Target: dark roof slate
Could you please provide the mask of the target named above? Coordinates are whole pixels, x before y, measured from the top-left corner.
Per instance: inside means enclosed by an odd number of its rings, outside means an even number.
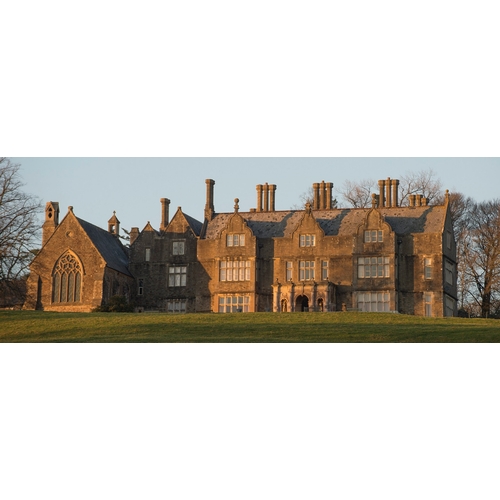
[[[128,256],[125,248],[118,239],[110,233],[90,223],[79,218],[77,219],[81,226],[93,243],[105,261],[108,267],[128,276],[132,276],[128,268]]]
[[[196,236],[200,236],[202,230],[203,224],[203,223],[184,213],[183,214],[186,220],[195,234]]]
[[[427,206],[425,207],[406,207],[384,208],[379,210],[385,220],[397,234],[438,233],[442,231],[447,209],[443,206]],[[297,211],[255,212],[239,213],[257,238],[268,238],[291,237],[297,227],[304,216],[305,211]],[[319,225],[324,232],[326,236],[349,236],[355,234],[371,209],[335,209],[333,210],[317,210],[312,212]],[[214,239],[219,237],[234,213],[216,214],[213,220],[209,222],[206,234],[206,239]]]

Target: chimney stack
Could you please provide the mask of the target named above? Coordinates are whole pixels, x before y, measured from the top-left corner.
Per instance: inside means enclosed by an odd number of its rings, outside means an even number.
[[[271,185],[267,184],[256,186],[257,196],[257,205],[256,212],[267,212],[276,210],[276,194],[277,186],[273,184]]]
[[[313,209],[315,210],[319,210],[320,208],[320,184],[318,183],[314,183],[313,186]]]
[[[263,206],[263,198],[262,200],[263,192],[263,186],[259,184],[259,185],[256,186],[257,194],[257,212],[262,212]]]
[[[327,183],[326,186],[326,198],[327,202],[326,207],[327,210],[331,210],[333,207],[332,208],[333,202],[333,194],[332,196],[333,188],[333,183]]]
[[[212,220],[215,211],[214,206],[214,189],[215,181],[211,179],[206,179],[206,200],[205,215],[205,219]]]
[[[409,206],[411,207],[415,207],[416,205],[416,195],[410,195],[409,198]]]
[[[393,192],[392,199],[392,207],[398,207],[399,205],[399,187],[400,181],[398,180],[392,180],[392,188]]]
[[[379,187],[379,208],[384,208],[385,206],[385,182],[384,180],[380,180],[378,181]]]
[[[264,186],[264,211],[267,212],[269,211],[269,186],[267,182]]]
[[[313,183],[313,202],[312,206],[313,210],[328,210],[332,209],[333,201],[332,195],[333,187],[333,183],[325,183],[325,180],[320,183]]]
[[[137,227],[132,227],[130,233],[130,245],[134,245],[132,244],[136,241],[140,234],[139,228]]]
[[[277,186],[273,184],[269,186],[270,192],[270,211],[274,212],[276,209],[276,194]]]
[[[378,208],[393,208],[399,206],[399,187],[400,181],[392,179],[390,177],[385,180],[378,180],[379,190],[379,197]]]
[[[162,213],[160,229],[162,231],[166,231],[167,227],[169,223],[169,210],[170,200],[166,198],[162,198],[160,201],[162,206]]]
[[[386,180],[386,193],[385,206],[389,208],[390,207],[392,206],[392,194],[391,189],[392,183],[390,177]]]

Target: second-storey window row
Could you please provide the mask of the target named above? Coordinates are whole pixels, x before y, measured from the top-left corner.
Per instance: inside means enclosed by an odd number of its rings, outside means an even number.
[[[299,277],[300,281],[307,281],[314,280],[315,278],[315,262],[313,261],[300,261],[299,270]]]
[[[251,277],[251,265],[250,261],[220,261],[220,282],[235,282],[250,281]]]
[[[390,261],[389,257],[359,257],[358,260],[358,278],[390,278]]]

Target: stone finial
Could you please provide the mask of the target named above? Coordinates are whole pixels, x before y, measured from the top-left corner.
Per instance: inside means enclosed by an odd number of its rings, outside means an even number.
[[[73,211],[74,207],[72,206],[68,206],[68,211],[72,213],[73,213]]]
[[[311,204],[312,203],[308,202],[306,204],[306,213],[309,214],[311,213],[311,208],[312,210]]]
[[[234,201],[235,203],[234,207],[235,213],[238,213],[239,211],[239,201],[241,201],[237,198],[235,198]]]
[[[377,198],[377,196],[374,192],[372,195],[372,208],[374,209],[376,208],[378,203]]]

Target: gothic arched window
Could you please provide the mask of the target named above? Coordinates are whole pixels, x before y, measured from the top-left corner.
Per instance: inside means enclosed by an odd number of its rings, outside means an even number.
[[[53,303],[72,303],[81,301],[82,273],[82,267],[78,259],[72,253],[66,252],[59,260],[54,268],[53,277]]]

